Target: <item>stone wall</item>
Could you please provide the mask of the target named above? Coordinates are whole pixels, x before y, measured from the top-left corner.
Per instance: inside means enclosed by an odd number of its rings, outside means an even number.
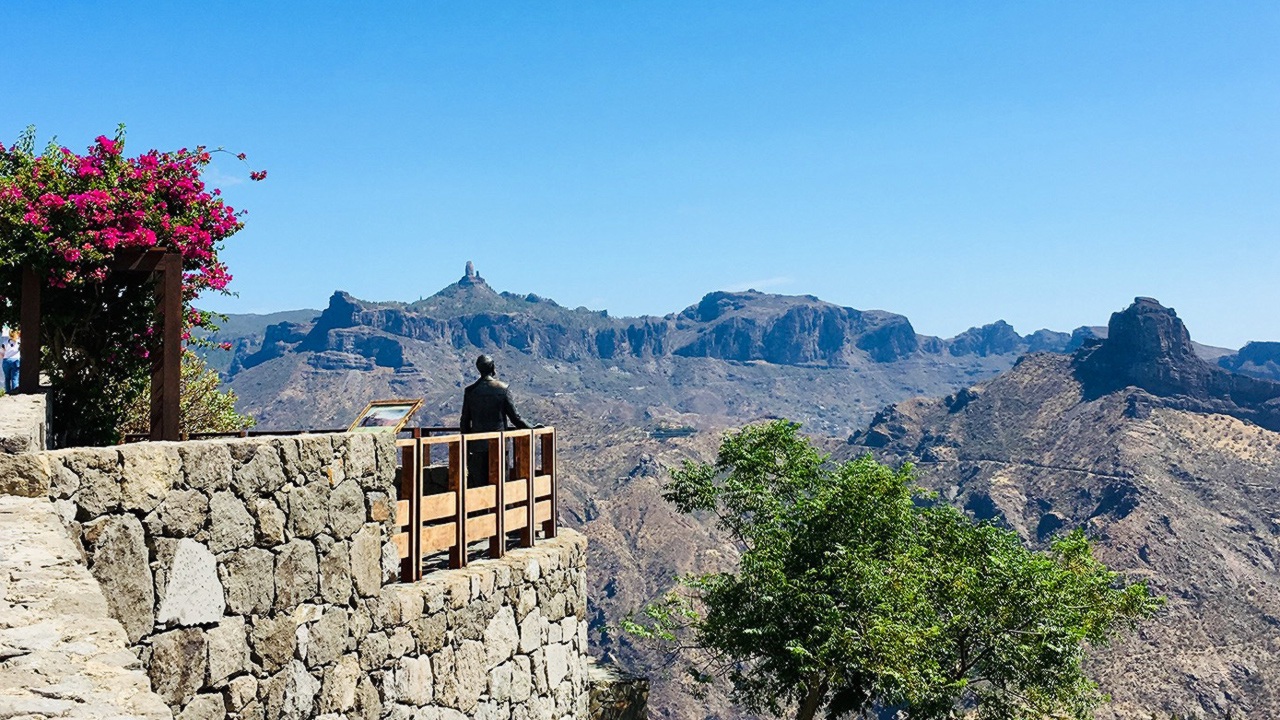
[[[152,687],[181,720],[232,718],[545,718],[586,718],[585,540],[575,532],[464,570],[439,572],[414,585],[395,582],[398,560],[392,543],[396,457],[390,435],[338,434],[130,445],[33,453],[2,471],[24,495],[47,493],[84,553],[84,560],[150,675]]]
[[[47,445],[46,435],[48,406],[44,394],[0,395],[0,453],[8,454],[34,452],[46,449]]]

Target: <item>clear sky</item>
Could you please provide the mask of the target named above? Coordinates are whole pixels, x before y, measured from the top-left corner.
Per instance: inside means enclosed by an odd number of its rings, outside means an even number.
[[[920,332],[945,336],[1003,317],[1022,332],[1099,324],[1140,294],[1176,307],[1198,340],[1230,347],[1280,333],[1280,2],[685,2],[129,3],[5,1],[0,66],[0,138],[8,144],[28,123],[78,149],[126,122],[129,152],[206,144],[246,152],[269,180],[250,184],[236,162],[219,162],[209,178],[250,215],[225,250],[240,297],[206,303],[225,312],[256,312],[322,306],[335,288],[369,299],[415,300],[457,279],[469,258],[494,287],[627,315],[676,312],[712,290],[752,287],[906,314]]]

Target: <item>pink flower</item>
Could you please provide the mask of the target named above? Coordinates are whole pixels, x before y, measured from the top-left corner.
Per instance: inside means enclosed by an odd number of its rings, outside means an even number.
[[[104,155],[114,155],[119,152],[118,143],[104,136],[98,136],[95,140],[98,147]]]

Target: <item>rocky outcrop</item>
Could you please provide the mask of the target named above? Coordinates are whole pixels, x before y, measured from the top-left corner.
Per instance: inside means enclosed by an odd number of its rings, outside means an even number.
[[[983,357],[990,355],[1014,353],[1026,348],[1028,343],[1005,321],[1001,320],[985,326],[972,328],[952,339],[948,349],[951,355],[957,356],[974,354]]]
[[[1249,342],[1237,353],[1224,356],[1218,360],[1219,366],[1232,372],[1266,380],[1280,381],[1280,342]]]
[[[231,374],[257,366],[272,359],[283,356],[304,340],[312,327],[312,323],[298,323],[286,321],[268,326],[265,330],[262,346],[255,352],[242,356],[238,354],[232,362]]]
[[[1106,340],[1078,351],[1073,360],[1075,371],[1090,395],[1099,396],[1130,386],[1140,388],[1156,398],[1170,398],[1181,408],[1234,415],[1273,429],[1280,429],[1280,384],[1232,373],[1208,363],[1198,355],[1185,326],[1172,309],[1163,306],[1153,299],[1139,297],[1128,309],[1112,314]]]
[[[613,668],[593,663],[588,665],[588,675],[590,679],[590,694],[589,699],[591,720],[644,720],[647,716],[647,708],[649,684],[646,679],[622,673]]]
[[[758,360],[777,364],[794,365],[812,364],[841,365],[846,363],[846,354],[857,349],[865,351],[876,361],[887,362],[912,354],[918,349],[916,334],[905,317],[881,312],[863,312],[826,303],[811,296],[787,297],[749,291],[739,293],[719,292],[709,294],[697,305],[685,310],[676,320],[676,329],[691,329],[695,338],[672,350],[675,354],[688,357],[709,357],[742,362]]]

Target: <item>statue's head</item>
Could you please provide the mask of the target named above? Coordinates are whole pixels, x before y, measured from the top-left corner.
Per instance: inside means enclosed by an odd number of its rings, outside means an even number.
[[[488,377],[496,374],[495,364],[493,358],[486,354],[481,354],[476,361],[476,367],[482,377]]]

